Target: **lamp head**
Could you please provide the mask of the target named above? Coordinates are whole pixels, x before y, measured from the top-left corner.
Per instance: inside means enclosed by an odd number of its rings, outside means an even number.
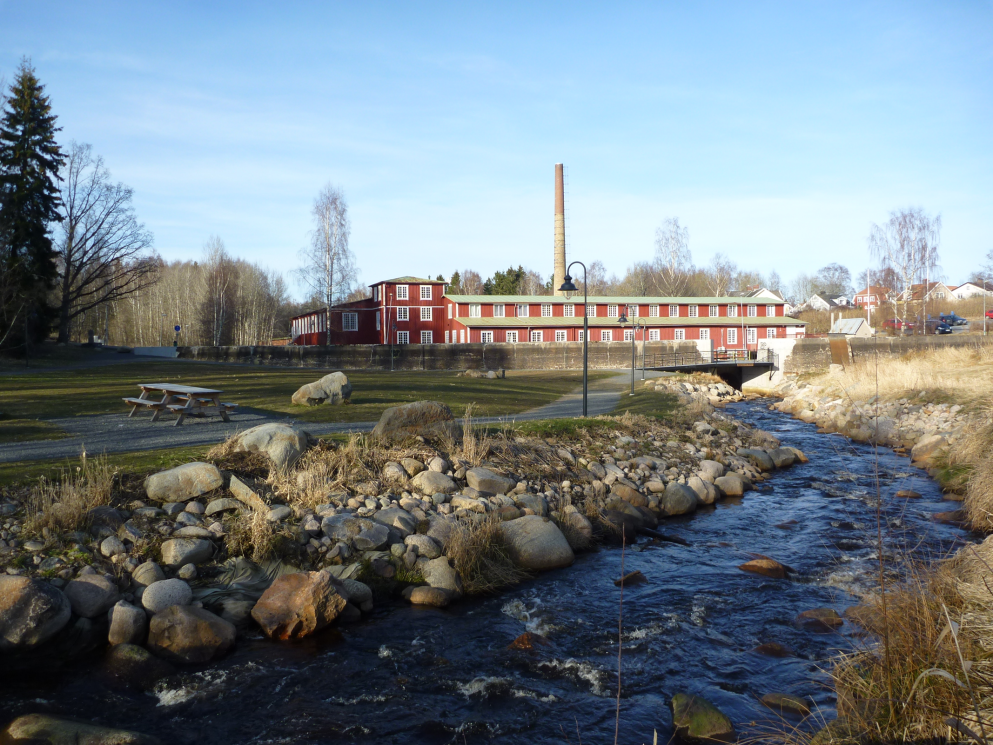
[[[563,283],[559,289],[567,298],[571,298],[579,291],[575,284],[574,284],[570,275],[566,274]]]
[[[618,323],[623,324],[627,323],[628,319],[626,314],[622,312],[619,317],[618,319]]]

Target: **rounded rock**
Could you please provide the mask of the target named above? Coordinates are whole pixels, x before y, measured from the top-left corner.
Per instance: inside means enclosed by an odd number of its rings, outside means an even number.
[[[146,587],[141,598],[142,606],[153,615],[159,613],[174,605],[182,606],[189,605],[192,601],[192,589],[184,580],[175,578],[160,581]]]

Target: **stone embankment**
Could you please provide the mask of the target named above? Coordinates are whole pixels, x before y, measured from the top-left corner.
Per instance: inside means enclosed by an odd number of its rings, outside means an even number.
[[[817,426],[823,431],[842,434],[855,441],[874,443],[893,448],[900,452],[911,451],[913,461],[925,467],[933,466],[939,454],[961,441],[970,418],[961,405],[929,402],[923,392],[916,397],[888,401],[873,397],[866,400],[855,400],[838,388],[788,380],[771,390],[772,394],[783,398],[771,407]]]
[[[446,606],[471,591],[473,577],[460,575],[459,542],[475,528],[489,527],[519,572],[527,574],[570,566],[577,553],[599,540],[634,540],[639,533],[663,539],[672,537],[654,532],[661,522],[755,488],[774,471],[806,460],[803,454],[711,407],[738,395],[721,384],[682,388],[679,395],[704,408],[678,427],[652,419],[626,417],[590,420],[571,437],[503,436],[490,440],[471,435],[456,445],[450,436],[432,440],[411,430],[414,417],[387,410],[381,424],[393,423],[402,440],[392,440],[389,426],[381,427],[379,438],[337,447],[316,443],[307,434],[284,424],[268,424],[229,443],[228,461],[191,463],[147,477],[142,498],[91,509],[84,523],[66,534],[36,527],[26,501],[4,503],[0,550],[0,650],[30,664],[33,655],[52,648],[69,654],[110,644],[110,673],[142,689],[183,665],[206,663],[228,652],[242,632],[259,628],[274,640],[301,638],[332,624],[358,622],[381,600],[396,597],[417,605]],[[270,466],[268,479],[234,464],[256,462],[264,456]],[[243,558],[262,547],[275,553],[259,568]],[[438,432],[437,423],[424,416],[425,431]],[[443,403],[410,404],[438,412]]]

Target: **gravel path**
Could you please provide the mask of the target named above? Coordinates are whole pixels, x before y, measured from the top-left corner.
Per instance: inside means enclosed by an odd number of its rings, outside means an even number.
[[[77,458],[84,448],[88,454],[130,452],[219,443],[235,433],[266,422],[276,421],[293,422],[291,417],[266,414],[249,409],[241,409],[231,416],[231,422],[225,423],[218,417],[187,417],[181,427],[173,426],[174,418],[164,418],[155,424],[149,421],[151,414],[146,412],[129,419],[126,413],[72,417],[48,420],[69,434],[63,439],[7,443],[0,444],[0,462],[14,462],[28,460]],[[479,423],[494,423],[541,419],[576,417],[582,414],[582,394],[580,389],[547,405],[513,415],[478,418]],[[613,412],[630,378],[630,372],[622,374],[594,383],[588,393],[588,414],[592,416]],[[371,431],[377,422],[319,423],[305,421],[302,426],[313,435]]]

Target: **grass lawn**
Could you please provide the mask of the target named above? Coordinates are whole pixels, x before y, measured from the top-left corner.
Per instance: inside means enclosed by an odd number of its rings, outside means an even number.
[[[630,394],[627,388],[622,392],[621,397],[613,413],[618,416],[627,412],[663,419],[670,419],[679,407],[678,401],[674,396],[657,392],[653,389],[648,389],[640,385],[636,385],[634,395]]]
[[[477,417],[516,413],[552,402],[581,384],[581,372],[508,372],[506,378],[497,380],[456,377],[456,372],[438,371],[393,372],[361,371],[347,373],[354,388],[350,405],[307,407],[291,405],[290,396],[302,384],[319,379],[326,371],[311,369],[221,365],[153,360],[67,371],[39,371],[0,378],[0,409],[9,420],[37,419],[125,412],[122,397],[138,395],[137,383],[174,382],[224,390],[223,400],[235,402],[242,406],[276,414],[289,414],[300,421],[325,422],[376,421],[388,406],[420,400],[437,400],[448,404],[456,415],[461,415],[466,405],[472,403]],[[0,442],[23,439],[16,431],[4,429],[0,420]],[[41,435],[42,426],[32,426],[30,435]],[[591,382],[610,374],[590,373]],[[51,436],[59,436],[58,430],[49,429]]]

